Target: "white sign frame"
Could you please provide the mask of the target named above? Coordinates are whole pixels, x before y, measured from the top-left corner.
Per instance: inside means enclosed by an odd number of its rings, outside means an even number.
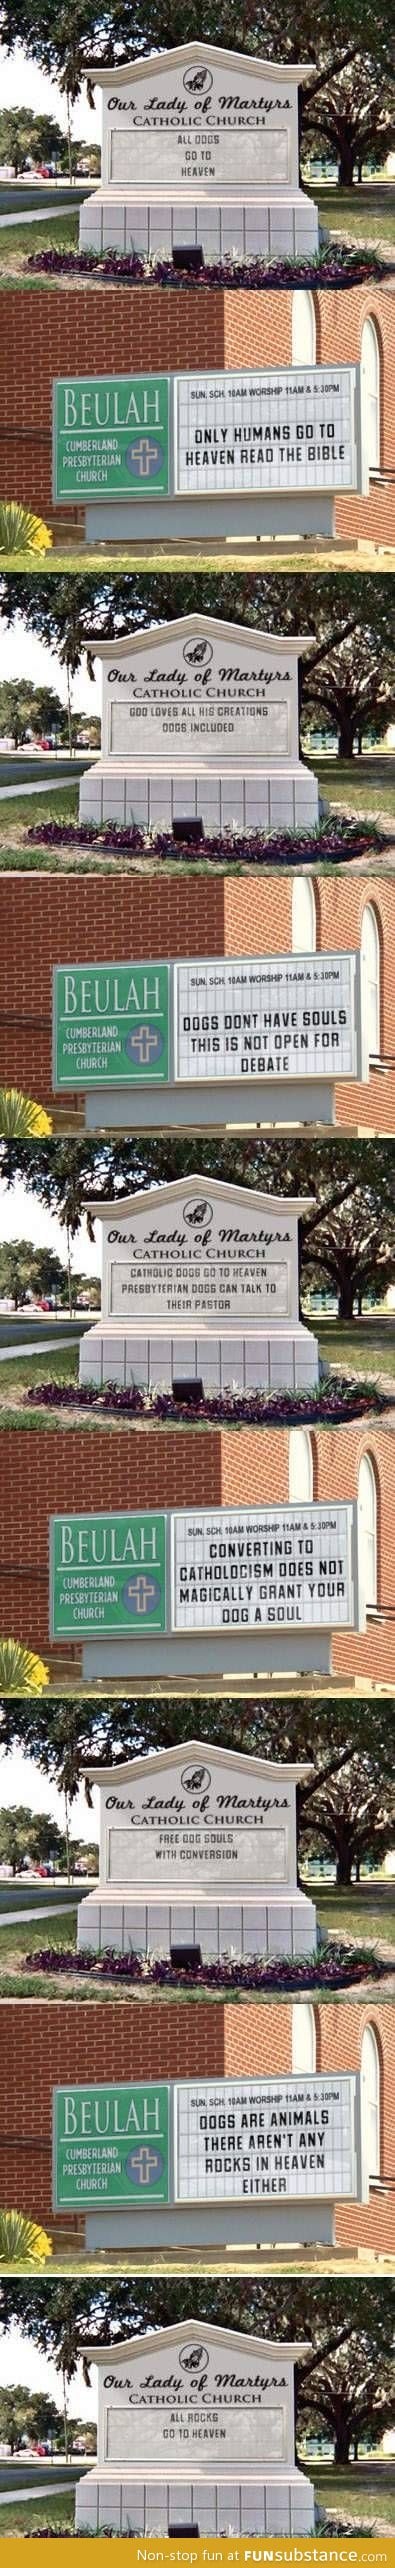
[[[244,497],[272,497],[286,499],[291,493],[309,497],[320,492],[332,497],[346,492],[367,491],[369,487],[368,470],[364,452],[362,405],[362,378],[360,365],[347,364],[303,367],[293,364],[276,368],[232,368],[222,372],[208,369],[205,375],[176,375],[173,379],[173,494],[178,501]],[[274,459],[267,467],[267,477],[263,478],[262,464],[256,466],[255,475],[245,466],[236,469],[235,478],[227,478],[227,467],[224,463],[222,480],[206,479],[200,485],[183,478],[181,427],[181,405],[201,401],[203,422],[211,404],[213,426],[218,412],[220,422],[228,399],[230,420],[232,402],[241,402],[243,390],[253,406],[272,401],[276,393],[282,406],[289,401],[292,405],[298,392],[304,418],[295,423],[295,436],[299,425],[305,431],[301,441],[302,469],[294,463],[287,478],[279,479]],[[346,470],[319,459],[316,468],[312,462],[303,471],[303,448],[307,431],[309,409],[316,398],[327,400],[329,395],[340,407],[344,396],[348,412],[346,423],[349,440],[349,465]],[[279,434],[278,425],[275,419],[276,441]]]
[[[246,1088],[279,1079],[286,1090],[288,1079],[312,1080],[361,1079],[363,1070],[361,959],[360,950],[340,949],[327,952],[319,950],[312,954],[275,954],[265,957],[257,955],[191,958],[174,962],[171,988],[173,1031],[174,1085],[187,1088],[197,1080],[207,1083],[217,1078],[226,1085],[236,1079],[245,1080]],[[229,1053],[224,1067],[222,1053],[206,1070],[199,1055],[191,1069],[180,1068],[181,1033],[180,1022],[182,980],[190,973],[200,973],[202,981],[212,974],[217,981],[223,972],[223,1015],[226,1011],[227,986],[235,974],[267,977],[269,985],[268,995],[274,1008],[276,975],[279,981],[279,1006],[281,1010],[281,978],[290,984],[295,980],[296,1007],[300,1009],[299,1037],[302,1023],[302,981],[306,1006],[309,980],[312,984],[311,1003],[315,983],[320,991],[319,1008],[325,1007],[323,983],[339,976],[339,1008],[342,1004],[342,980],[346,985],[344,1004],[350,1014],[344,1038],[344,1049],[348,1048],[349,1064],[344,1066],[341,1056],[337,1067],[332,1052],[327,1058],[322,1036],[314,1058],[289,1046],[287,1063],[272,1061],[269,1068],[259,1059],[259,1067],[244,1070],[240,1058]]]
[[[368,2177],[364,2164],[361,2110],[361,2079],[355,2072],[330,2073],[324,2075],[292,2073],[288,2076],[256,2079],[188,2080],[175,2082],[173,2116],[173,2169],[174,2201],[179,2209],[203,2207],[209,2211],[220,2203],[263,2202],[270,2198],[280,2202],[357,2201],[369,2199]],[[344,2154],[349,2156],[350,2177],[345,2187],[336,2185],[334,2168],[329,2164],[327,2173],[317,2169],[317,2182],[287,2186],[283,2178],[278,2189],[269,2182],[260,2193],[257,2179],[251,2190],[246,2186],[223,2186],[223,2169],[213,2192],[198,2187],[195,2193],[180,2192],[181,2115],[195,2097],[203,2100],[203,2111],[215,2113],[236,2110],[238,2098],[243,2111],[243,2099],[253,2098],[253,2110],[264,2106],[264,2097],[268,2102],[268,2113],[286,2109],[286,2097],[297,2106],[304,2093],[310,2109],[319,2106],[325,2111],[334,2087],[344,2101],[347,2119]]]
[[[289,1502],[277,1507],[184,1509],[170,1511],[170,1620],[167,1633],[177,1640],[208,1639],[214,1635],[228,1639],[257,1632],[265,1636],[307,1632],[348,1631],[359,1628],[359,1590],[356,1505],[353,1501],[319,1500],[300,1506]],[[334,1612],[336,1599],[328,1600],[323,1615],[313,1610],[314,1598],[310,1612],[297,1617],[273,1603],[268,1617],[251,1614],[251,1598],[240,1613],[240,1599],[234,1610],[228,1609],[228,1618],[205,1619],[206,1607],[201,1611],[197,1602],[195,1620],[183,1623],[179,1618],[177,1591],[182,1538],[187,1546],[196,1531],[205,1542],[226,1540],[227,1528],[235,1527],[235,1536],[245,1528],[247,1537],[253,1538],[254,1528],[263,1525],[265,1532],[284,1524],[284,1542],[287,1531],[294,1532],[297,1540],[303,1534],[314,1543],[314,1533],[319,1534],[320,1520],[343,1518],[346,1580],[345,1613],[340,1616]],[[336,1522],[334,1521],[334,1541],[338,1539]]]
[[[286,194],[300,187],[298,94],[301,83],[310,75],[315,66],[307,62],[279,63],[236,50],[195,41],[174,48],[101,71],[95,67],[87,74],[103,93],[102,188],[118,194],[130,185],[137,199],[143,201],[152,194],[152,174],[144,167],[136,177],[132,151],[136,130],[131,113],[129,128],[131,166],[129,179],[122,173],[114,179],[112,167],[112,135],[118,126],[111,118],[110,92],[128,89],[138,97],[148,83],[163,83],[165,107],[167,81],[185,91],[187,125],[192,149],[194,135],[197,146],[207,130],[206,107],[194,123],[193,106],[187,104],[194,91],[188,87],[195,68],[201,70],[201,94],[205,99],[205,85],[215,92],[217,75],[229,84],[231,80],[251,94],[248,103],[254,102],[254,90],[272,92],[274,105],[282,88],[291,95],[286,109],[285,100],[279,100],[280,113],[287,114],[286,143],[287,170],[277,178],[272,168],[262,182],[261,165],[239,175],[216,168],[212,174],[205,168],[200,176],[192,167],[188,180],[182,179],[175,154],[174,170],[167,178],[160,160],[161,119],[151,130],[157,137],[157,161],[161,184],[164,191],[195,185],[198,194],[203,187],[209,202],[218,194],[231,201],[239,187],[247,201],[250,195]],[[268,93],[266,117],[254,129],[263,141],[267,129],[270,142],[272,103]],[[223,124],[235,144],[238,131],[245,134],[247,150],[251,118],[247,124]],[[117,124],[122,131],[120,111]],[[207,114],[211,113],[206,97]]]
[[[179,1095],[197,1085],[207,1094],[215,1082],[224,1089],[241,1080],[247,1096],[251,1089],[255,1100],[262,1086],[278,1083],[285,1099],[291,1081],[302,1083],[327,1082],[329,1087],[338,1079],[367,1079],[362,1007],[362,965],[360,949],[320,949],[313,955],[269,954],[168,958],[169,986],[169,1078],[157,1087],[163,1106],[174,1090]],[[324,1052],[310,1063],[306,1054],[290,1050],[288,1067],[242,1069],[238,1060],[229,1055],[226,1070],[219,1067],[215,1058],[206,1067],[199,1056],[193,1070],[179,1072],[180,1035],[179,1030],[180,995],[183,977],[192,973],[218,976],[222,971],[226,979],[233,974],[266,973],[271,982],[277,973],[300,978],[303,972],[314,981],[338,970],[349,982],[350,1010],[349,1044],[354,1066],[347,1070]],[[111,963],[54,965],[52,979],[52,1084],[55,1092],[62,1095],[85,1083],[73,1066],[68,1079],[57,1080],[56,1035],[59,979],[66,971],[85,970],[87,978],[108,971],[114,975],[128,968],[133,972],[133,959],[117,957]],[[98,1071],[95,1084],[100,1092],[125,1092],[125,1073],[102,1074]],[[143,1083],[130,1083],[130,1107],[144,1094]],[[156,963],[143,958],[138,967],[141,972],[152,973]]]

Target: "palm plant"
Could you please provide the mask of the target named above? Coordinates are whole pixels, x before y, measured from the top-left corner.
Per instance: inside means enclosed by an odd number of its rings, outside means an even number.
[[[5,1695],[41,1695],[49,1681],[49,1671],[38,1655],[11,1638],[0,1638],[0,1692]]]
[[[41,553],[50,549],[53,542],[52,534],[43,520],[27,508],[15,501],[3,501],[0,505],[0,556],[28,553]]]
[[[31,2218],[15,2210],[0,2210],[0,2267],[5,2266],[35,2270],[42,2267],[52,2255],[52,2243],[44,2229]]]
[[[7,1138],[17,1137],[27,1139],[48,1137],[52,1131],[52,1121],[42,1106],[24,1095],[22,1091],[15,1088],[4,1089],[0,1090],[0,1133]]]

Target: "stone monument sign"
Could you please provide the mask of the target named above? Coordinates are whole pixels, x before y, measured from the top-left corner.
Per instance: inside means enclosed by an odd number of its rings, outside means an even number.
[[[103,111],[101,187],[85,201],[80,214],[80,246],[102,251],[109,246],[144,257],[171,257],[181,249],[199,250],[204,261],[314,255],[318,247],[318,212],[301,187],[299,164],[299,91],[313,67],[305,63],[275,63],[205,43],[195,42],[88,75],[101,90]]]
[[[76,2499],[76,2532],[171,2533],[193,2531],[199,2534],[308,2533],[314,2530],[314,2492],[309,2480],[295,2467],[294,2366],[309,2348],[287,2341],[281,2344],[188,2320],[156,2333],[90,2351],[90,2359],[98,2364],[99,2397],[97,2462],[80,2482]]]
[[[86,1768],[89,1783],[98,1786],[100,1810],[99,1884],[78,1906],[78,1949],[161,1952],[176,1959],[177,1948],[188,1948],[208,1962],[226,1955],[241,1959],[311,1953],[316,1947],[316,1911],[297,1884],[296,1786],[313,1771],[308,1765],[283,1765],[210,1745],[202,1738],[109,1768]]]
[[[196,613],[93,648],[104,669],[101,756],[80,780],[80,819],[102,825],[109,822],[170,831],[181,818],[200,818],[206,835],[225,830],[314,829],[318,820],[318,782],[300,757],[298,672],[301,655],[313,647],[310,637],[275,635]]]
[[[171,1387],[175,1381],[201,1379],[206,1390],[222,1388],[309,1389],[318,1382],[318,1342],[299,1320],[298,1221],[309,1209],[309,1199],[283,1199],[191,1175],[145,1194],[93,1207],[103,1227],[102,1319],[81,1339],[80,1380]]]

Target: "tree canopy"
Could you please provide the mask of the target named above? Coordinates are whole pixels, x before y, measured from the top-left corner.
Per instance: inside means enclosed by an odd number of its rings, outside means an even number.
[[[298,1790],[299,1860],[314,1850],[329,1852],[336,1864],[338,1882],[347,1883],[366,1857],[378,1864],[394,1841],[393,1708],[387,1702],[353,1700],[351,1735],[349,1705],[327,1697],[310,1702],[302,1696],[281,1703],[277,1698],[251,1703],[231,1698],[226,1706],[215,1698],[204,1702],[199,1727],[206,1743],[284,1762],[311,1762],[313,1770]],[[51,1722],[41,1698],[8,1698],[0,1707],[0,1746],[6,1754],[23,1747],[73,1806],[84,1765],[112,1763],[183,1743],[196,1731],[196,1701],[121,1700],[56,1697],[51,1706]],[[91,1807],[92,1788],[86,1784],[86,1798]]]
[[[65,138],[57,121],[50,115],[35,116],[28,107],[16,105],[0,110],[0,163],[10,162],[15,176],[19,176],[26,168],[28,163],[36,169],[41,163],[60,159],[65,148]]]
[[[112,64],[202,38],[200,0],[118,0],[115,15],[102,0],[65,0],[18,0],[18,37],[21,44],[46,73],[57,79],[69,103],[77,99],[89,65]],[[366,54],[376,68],[392,70],[390,23],[382,1],[376,9],[373,0],[299,0],[290,7],[287,0],[262,0],[260,8],[251,8],[250,0],[240,0],[236,9],[232,0],[206,0],[204,30],[206,42],[266,57],[272,61],[308,61],[322,74],[334,76],[343,65]],[[0,35],[6,48],[15,42],[15,22],[12,0],[1,0]]]
[[[315,1200],[300,1226],[301,1290],[319,1280],[338,1295],[339,1316],[347,1320],[366,1292],[379,1300],[395,1277],[395,1145],[374,1140],[344,1140],[340,1136],[317,1142],[302,1139],[258,1141],[255,1136],[221,1142],[213,1139],[199,1142],[199,1164],[202,1174],[275,1193],[311,1195]],[[93,1237],[94,1212],[91,1207],[106,1200],[120,1201],[127,1194],[190,1172],[190,1142],[140,1136],[126,1142],[69,1141],[32,1144],[0,1141],[0,1172],[9,1188],[20,1179],[45,1207],[55,1214],[66,1232],[68,1267],[71,1247],[85,1214],[89,1235]]]
[[[301,665],[302,736],[314,716],[335,730],[340,756],[349,759],[362,734],[370,730],[378,740],[395,716],[395,659],[392,584],[390,577],[342,573],[311,576],[224,574],[218,578],[209,571],[181,577],[171,571],[152,576],[122,575],[115,580],[104,575],[42,576],[33,584],[23,575],[5,575],[0,584],[0,611],[7,622],[21,615],[28,627],[57,654],[71,684],[86,652],[88,675],[93,673],[94,640],[109,639],[196,610],[288,635],[310,631],[315,646]]]

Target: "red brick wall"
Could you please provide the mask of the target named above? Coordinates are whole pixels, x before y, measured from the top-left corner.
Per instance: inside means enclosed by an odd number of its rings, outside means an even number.
[[[288,1496],[288,1431],[282,1429],[204,1430],[136,1430],[126,1427],[88,1432],[82,1428],[3,1430],[0,1439],[0,1584],[2,1629],[27,1644],[48,1652],[48,1530],[50,1513],[135,1508],[285,1503]],[[379,1596],[382,1606],[395,1603],[395,1439],[389,1427],[322,1428],[313,1438],[316,1498],[356,1498],[359,1458],[367,1450],[374,1461],[378,1494],[379,1548]],[[395,1623],[387,1622],[355,1635],[333,1636],[332,1664],[334,1675],[395,1686]],[[66,1652],[80,1668],[80,1651],[76,1644]],[[54,1669],[63,1660],[59,1645],[52,1652]]]
[[[246,882],[222,878],[177,879],[162,873],[158,877],[94,876],[0,876],[0,949],[7,955],[7,979],[0,1021],[0,1082],[19,1085],[49,1107],[54,1106],[51,1065],[52,971],[55,963],[121,960],[125,958],[231,953],[290,952],[292,947],[291,911],[293,878],[271,876]],[[374,903],[381,936],[382,976],[382,1053],[392,1052],[395,1014],[395,877],[360,877],[344,873],[316,880],[317,947],[337,950],[360,947],[362,915],[367,899]],[[336,1082],[336,1117],[340,1127],[395,1133],[395,1067],[386,1078],[372,1073],[368,1084]]]
[[[162,2000],[147,2004],[107,2000],[77,2006],[63,1999],[62,2003],[21,2001],[0,2004],[0,2031],[3,2081],[2,2138],[0,2149],[2,2206],[20,2208],[51,2223],[51,2129],[52,2089],[56,2084],[135,2079],[287,2074],[292,2062],[292,2006],[287,2002],[258,2005],[252,2000],[241,2006],[216,2002],[195,2006]],[[395,2111],[395,2069],[392,2008],[374,2001],[371,2006],[338,2002],[315,2007],[318,2073],[359,2070],[364,2025],[373,2025],[381,2057],[382,2083],[381,2178],[393,2176],[392,2135]],[[368,2206],[338,2208],[336,2216],[336,2238],[343,2246],[394,2252],[394,2194],[372,2198]],[[76,2231],[78,2222],[61,2222]]]
[[[4,398],[1,419],[0,497],[17,497],[51,517],[51,384],[56,375],[132,371],[185,371],[246,364],[289,364],[291,355],[291,292],[240,293],[210,290],[187,291],[90,285],[77,291],[74,287],[24,289],[23,298],[23,365],[21,361],[21,293],[13,289],[0,292],[0,336],[3,348]],[[362,322],[367,312],[374,316],[381,340],[383,384],[383,467],[394,463],[393,422],[395,399],[395,355],[390,286],[363,286],[344,292],[321,291],[316,297],[318,362],[359,361]],[[336,505],[336,530],[344,536],[366,536],[379,543],[395,543],[395,500],[393,484],[381,489],[373,487],[368,497],[340,499]]]

